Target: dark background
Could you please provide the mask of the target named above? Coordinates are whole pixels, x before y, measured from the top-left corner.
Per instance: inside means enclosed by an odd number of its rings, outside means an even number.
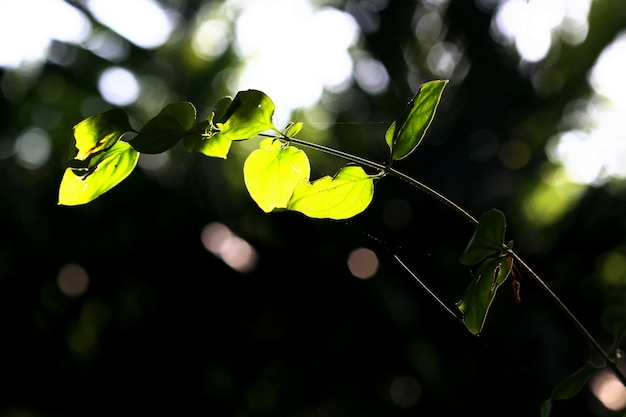
[[[57,193],[73,125],[84,118],[81,101],[97,94],[97,76],[111,63],[78,46],[56,44],[74,56],[67,66],[46,61],[18,101],[0,96],[0,134],[3,150],[46,109],[53,109],[60,119],[46,129],[54,143],[53,156],[39,169],[27,169],[5,152],[0,166],[0,416],[176,415],[325,417],[494,415],[535,416],[557,382],[596,356],[580,334],[529,276],[520,276],[522,304],[516,304],[508,284],[501,288],[482,336],[476,338],[426,294],[391,257],[399,256],[453,309],[471,278],[471,271],[456,261],[473,232],[472,226],[436,200],[391,177],[377,183],[374,201],[364,213],[348,221],[310,220],[296,213],[264,214],[244,192],[240,159],[216,160],[175,149],[172,153],[179,174],[158,179],[139,168],[116,188],[90,204],[78,207],[57,206]],[[466,69],[452,75],[435,120],[421,148],[396,167],[447,195],[476,216],[494,206],[507,213],[509,239],[604,347],[611,343],[610,325],[624,315],[626,283],[607,285],[601,279],[599,258],[626,245],[625,194],[617,179],[611,187],[588,188],[581,199],[552,225],[533,224],[523,213],[523,202],[541,182],[541,171],[546,164],[545,143],[556,132],[566,103],[591,93],[586,76],[601,51],[626,25],[626,10],[619,0],[593,2],[587,41],[575,47],[565,45],[546,63],[520,65],[516,52],[495,42],[489,32],[493,10],[469,0],[453,0],[440,11],[447,28],[445,39],[463,40]],[[424,59],[428,46],[417,42],[411,25],[428,4],[394,0],[375,12],[364,2],[335,1],[334,6],[352,11],[362,22],[364,9],[380,22],[378,29],[363,34],[363,47],[384,64],[392,80],[386,93],[372,97],[355,85],[336,99],[350,104],[333,117],[338,121],[383,121],[387,124],[332,124],[327,133],[336,139],[333,146],[383,162],[386,157],[381,136],[413,94],[407,74],[420,82],[439,77],[429,71]],[[203,66],[187,65],[184,37],[151,52],[132,45],[123,66],[166,80],[172,100],[184,99],[208,108],[228,91],[207,87],[206,81],[235,63],[232,51]],[[221,222],[255,247],[260,260],[254,272],[237,273],[204,248],[199,235],[206,223]],[[496,154],[481,162],[471,157],[475,132],[488,132],[501,145],[513,137],[526,142],[532,153],[529,162],[519,169],[506,168]],[[376,251],[380,261],[378,273],[368,281],[352,277],[345,263],[350,251],[363,246]],[[89,274],[88,291],[74,298],[63,294],[56,280],[60,269],[71,262],[82,266]],[[556,403],[553,415],[609,415],[586,387],[574,399]],[[400,230],[389,228],[382,217],[388,203],[400,197],[413,209],[410,223]],[[537,92],[530,79],[538,67],[560,70],[562,85]],[[192,21],[203,1],[165,2]],[[325,175],[323,158],[314,155],[314,175]],[[6,80],[19,75],[5,68],[0,74]],[[62,94],[49,95],[52,87],[62,88]]]

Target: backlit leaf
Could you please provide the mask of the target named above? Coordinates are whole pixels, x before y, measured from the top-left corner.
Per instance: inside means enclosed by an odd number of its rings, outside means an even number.
[[[385,135],[385,139],[390,149],[393,160],[399,160],[404,158],[411,154],[421,142],[434,117],[444,89],[449,80],[437,80],[423,83],[418,91],[410,101],[399,119],[392,123]]]
[[[297,135],[303,127],[303,123],[301,122],[290,122],[286,127],[284,131],[285,136],[289,137],[293,137]]]
[[[310,172],[310,166],[307,156],[303,151],[291,146],[283,146],[280,141],[269,138],[262,141],[259,148],[249,155],[244,164],[244,179],[247,190],[253,199],[263,211],[270,212],[275,209],[285,209],[297,185],[303,181],[308,183]]]
[[[232,140],[243,140],[251,138],[266,130],[275,130],[272,119],[275,108],[273,101],[263,92],[256,90],[239,91],[222,116],[216,117],[214,123],[218,129]]]
[[[183,140],[183,145],[188,152],[199,152],[207,156],[226,159],[231,146],[232,142],[227,136],[218,132],[208,137],[203,137],[200,135],[188,135]]]
[[[60,184],[58,200],[59,205],[73,206],[88,203],[109,190],[125,179],[134,169],[138,159],[139,153],[126,142],[119,141],[110,148],[95,155],[90,161],[90,168],[83,169],[66,168]]]
[[[287,206],[289,210],[299,211],[309,217],[315,218],[346,219],[354,216],[365,210],[372,201],[374,188],[373,179],[359,166],[348,166],[341,169],[334,177],[326,176],[319,179],[312,183],[302,182],[296,188]]]
[[[93,154],[113,146],[123,134],[132,130],[126,113],[120,109],[112,109],[103,113],[97,114],[86,119],[74,126],[73,131],[74,138],[70,151],[69,160],[73,159],[79,161],[85,161]]]

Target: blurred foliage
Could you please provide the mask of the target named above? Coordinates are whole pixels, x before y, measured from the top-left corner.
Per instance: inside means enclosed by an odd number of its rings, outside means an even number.
[[[7,382],[0,403],[0,416],[173,414],[202,413],[224,416],[380,416],[481,414],[519,416],[535,415],[557,382],[588,360],[591,350],[572,326],[530,280],[520,276],[521,303],[516,305],[514,294],[495,301],[480,338],[455,322],[396,265],[387,250],[400,255],[450,306],[459,300],[473,273],[457,261],[473,231],[471,226],[434,200],[391,178],[379,184],[371,207],[350,221],[310,220],[296,213],[264,214],[246,194],[241,174],[244,156],[215,160],[174,148],[163,161],[146,158],[124,184],[85,207],[56,206],[58,187],[67,159],[72,127],[86,117],[113,107],[99,96],[99,73],[115,64],[133,71],[142,86],[140,99],[126,107],[132,123],[143,124],[169,102],[190,101],[206,116],[228,89],[227,79],[241,64],[231,45],[211,60],[193,54],[188,36],[200,16],[220,5],[220,1],[161,1],[181,15],[171,41],[154,50],[138,48],[92,18],[84,2],[71,2],[90,16],[94,32],[111,35],[125,52],[113,62],[79,45],[54,41],[46,63],[0,71],[0,300],[3,379]],[[609,346],[611,328],[626,315],[624,189],[620,183],[574,190],[578,197],[547,225],[528,217],[528,200],[551,207],[559,197],[542,180],[549,165],[544,145],[558,130],[566,105],[591,93],[585,77],[602,50],[626,25],[621,0],[594,0],[585,43],[560,46],[544,62],[521,64],[514,51],[492,39],[493,2],[460,0],[418,2],[337,0],[325,3],[352,13],[363,33],[354,54],[366,52],[384,64],[390,78],[387,90],[373,95],[356,83],[342,91],[327,91],[316,108],[298,110],[293,118],[304,122],[301,138],[385,160],[384,132],[422,82],[443,76],[428,65],[429,52],[444,41],[463,46],[432,125],[418,152],[397,167],[447,195],[476,215],[496,207],[507,214],[507,230],[519,253],[540,273],[600,342]],[[259,263],[252,272],[238,273],[203,247],[202,229],[212,222],[222,223],[256,249]],[[345,264],[350,251],[363,246],[376,250],[380,263],[377,274],[369,280],[354,279]],[[574,399],[554,404],[553,415],[611,415],[586,388]],[[86,291],[71,297],[59,283],[66,266],[80,266],[89,276]],[[433,36],[416,37],[415,22],[431,11],[439,15],[443,29]],[[50,155],[40,166],[20,157],[19,146],[47,143],[49,137]],[[312,176],[336,171],[336,160],[311,157]]]

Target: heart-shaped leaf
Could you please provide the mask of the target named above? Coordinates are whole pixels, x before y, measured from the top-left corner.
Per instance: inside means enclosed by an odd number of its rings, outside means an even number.
[[[490,307],[494,299],[498,289],[510,275],[512,266],[512,261],[509,257],[505,257],[492,258],[485,260],[478,270],[473,280],[466,290],[461,301],[458,304],[459,308],[463,313],[463,320],[466,326],[471,333],[476,334],[480,333],[484,325]]]
[[[235,97],[222,115],[217,117],[214,123],[220,131],[232,140],[243,140],[251,138],[264,131],[269,130],[275,130],[272,119],[275,110],[275,106],[272,100],[263,92],[256,90],[239,91]]]
[[[73,129],[73,141],[70,151],[69,160],[75,160],[75,165],[81,165],[85,167],[89,164],[80,164],[80,161],[85,161],[94,154],[111,147],[116,143],[123,134],[132,130],[126,113],[120,109],[113,109],[90,117],[75,125]]]
[[[140,131],[136,137],[129,142],[133,148],[142,153],[154,154],[163,152],[171,148],[181,139],[185,136],[192,133],[195,126],[196,110],[194,106],[188,102],[182,102],[178,103],[171,103],[164,107],[158,115],[148,121]]]
[[[138,159],[139,153],[126,142],[118,141],[112,147],[93,156],[90,160],[90,166],[86,169],[67,168],[62,178],[59,190],[58,205],[74,206],[88,203],[109,190],[125,179],[134,169]]]
[[[462,264],[470,266],[477,264],[487,257],[500,254],[505,247],[504,242],[506,227],[506,219],[504,213],[496,209],[491,209],[483,214],[480,218],[477,227],[464,252],[459,259]]]
[[[259,148],[249,155],[244,164],[244,179],[247,190],[253,199],[263,211],[270,212],[275,209],[285,209],[297,185],[302,182],[308,183],[310,172],[310,165],[306,153],[294,147],[281,145],[280,141],[269,138],[262,141]]]
[[[421,142],[433,119],[442,94],[448,80],[434,80],[421,85],[418,91],[410,101],[399,119],[392,123],[385,135],[385,139],[390,149],[393,160],[399,160],[404,158],[411,154]]]
[[[302,182],[296,187],[286,209],[300,212],[311,218],[347,219],[354,216],[365,210],[372,201],[374,188],[373,179],[359,166],[348,166],[342,168],[334,177],[326,176],[319,179],[312,183]]]

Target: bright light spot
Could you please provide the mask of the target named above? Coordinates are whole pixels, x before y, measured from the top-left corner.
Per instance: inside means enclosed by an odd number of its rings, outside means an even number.
[[[89,282],[89,278],[85,269],[81,266],[76,264],[71,263],[62,267],[58,273],[57,280],[59,287],[64,294],[73,297],[80,296],[87,290]]]
[[[363,279],[368,279],[375,275],[378,269],[379,263],[377,256],[372,250],[365,248],[357,248],[350,253],[348,257],[347,264],[350,271],[355,277]]]
[[[589,81],[596,93],[607,98],[622,111],[626,111],[626,81],[624,78],[623,65],[626,60],[626,32],[619,36],[603,50],[591,71]]]
[[[626,408],[626,388],[612,372],[603,370],[592,376],[589,383],[592,392],[605,407],[613,411],[619,411]]]
[[[560,36],[564,41],[574,44],[582,42],[586,37],[588,29],[588,17],[591,0],[505,0],[500,5],[495,15],[492,26],[495,38],[506,44],[513,44],[523,60],[530,62],[537,62],[545,58],[551,48],[556,37]]]
[[[389,75],[384,65],[380,61],[367,57],[363,57],[356,61],[354,74],[357,82],[362,89],[372,95],[377,95],[386,91],[390,80]]]
[[[85,40],[89,35],[91,28],[89,21],[83,13],[61,0],[0,0],[0,67],[18,68],[23,62],[34,61],[43,61],[46,57],[52,40],[73,43],[79,43]]]
[[[276,118],[280,124],[286,123],[292,111],[297,108],[305,108],[316,104],[325,88],[336,91],[345,88],[350,82],[353,69],[353,63],[348,49],[354,45],[359,35],[358,25],[350,15],[333,8],[314,10],[310,0],[266,0],[259,2],[230,0],[226,4],[241,12],[236,22],[236,51],[245,65],[229,87],[233,92],[253,88],[266,92],[274,100],[278,113]]]
[[[543,181],[539,182],[522,203],[522,210],[529,222],[539,227],[545,227],[551,225],[563,216],[581,197],[585,189],[582,185],[570,181],[562,168],[558,167],[546,173],[542,177]]]
[[[582,184],[590,184],[595,182],[602,174],[603,162],[603,156],[600,149],[598,149],[598,145],[588,133],[580,130],[573,130],[561,134],[555,141],[554,147],[548,147],[548,154],[551,159],[559,162],[565,166],[569,177],[573,181]]]
[[[87,7],[99,21],[136,45],[146,49],[156,48],[166,42],[174,29],[176,20],[171,12],[166,13],[157,2],[150,0],[87,0]]]
[[[125,40],[112,32],[103,30],[94,33],[85,43],[86,47],[95,54],[110,61],[117,62],[121,61],[129,55],[130,51],[129,43]]]
[[[409,377],[397,377],[391,383],[389,392],[392,400],[395,404],[401,407],[408,408],[417,404],[421,396],[422,390],[420,384],[415,378]]]
[[[192,39],[192,47],[195,53],[199,56],[206,59],[212,59],[220,56],[225,52],[229,44],[229,37],[227,28],[224,22],[217,20],[206,20],[199,25],[196,29]]]
[[[258,260],[258,256],[254,248],[244,240],[235,234],[225,225],[217,222],[213,222],[205,226],[201,233],[201,240],[205,248],[219,258],[230,267],[239,272],[244,273],[252,271],[256,266]]]
[[[626,34],[622,34],[601,53],[590,74],[589,81],[596,93],[595,97],[587,103],[581,114],[585,116],[574,129],[562,133],[550,141],[547,148],[548,154],[554,161],[563,165],[572,181],[590,185],[602,185],[613,178],[626,179],[626,134],[623,128],[623,124],[626,117],[626,82],[619,69],[626,60]],[[581,109],[577,107],[572,110],[575,114],[581,113]],[[565,113],[564,118],[574,118]]]
[[[37,169],[46,163],[49,158],[52,151],[52,143],[48,133],[38,128],[30,128],[16,139],[14,147],[14,154],[20,164],[29,169]]]
[[[462,53],[455,44],[447,42],[442,42],[433,46],[429,52],[427,58],[427,63],[429,70],[438,76],[444,78],[450,78],[462,58]]]
[[[440,15],[437,11],[431,11],[421,16],[415,25],[414,32],[420,42],[425,44],[437,42],[441,37],[444,29],[444,25]]]
[[[120,106],[125,106],[131,104],[138,98],[140,91],[139,83],[133,73],[125,69],[118,67],[114,67],[106,70],[101,74],[98,84],[101,95],[109,103]]]

